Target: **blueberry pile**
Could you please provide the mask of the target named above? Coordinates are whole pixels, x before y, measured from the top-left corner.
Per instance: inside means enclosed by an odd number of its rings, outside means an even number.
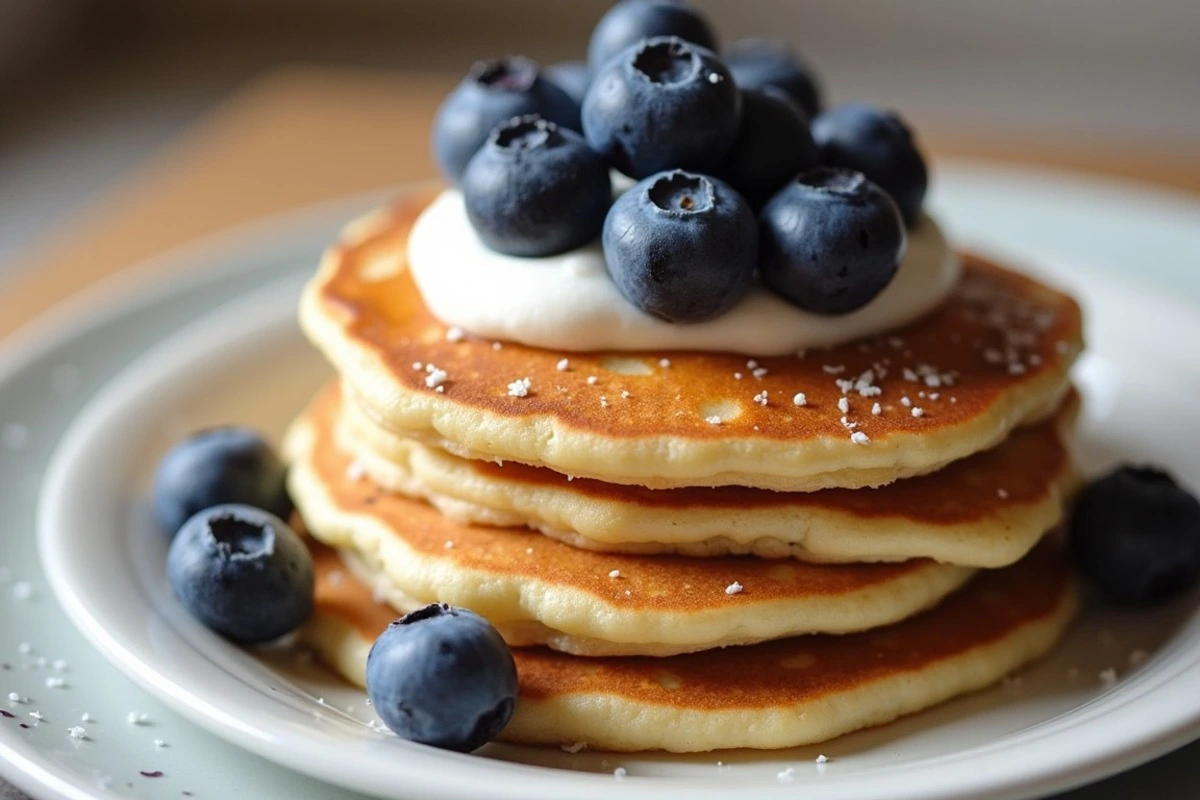
[[[867,305],[889,284],[905,251],[906,230],[919,225],[928,179],[925,161],[905,123],[893,112],[858,103],[824,109],[820,83],[810,67],[785,42],[750,38],[721,49],[710,23],[684,0],[620,0],[594,27],[585,61],[562,62],[540,71],[530,60],[514,57],[479,63],[442,104],[433,127],[433,150],[444,176],[460,189],[472,224],[487,247],[508,255],[531,258],[555,255],[600,238],[613,282],[628,302],[649,314],[674,323],[702,322],[732,309],[758,279],[792,304],[820,314],[845,314]],[[614,202],[609,171],[617,171],[639,182]]]
[[[285,488],[285,467],[266,441],[253,431],[235,426],[200,431],[175,445],[158,463],[152,503],[159,524],[172,538],[165,569],[175,597],[196,619],[215,632],[238,644],[269,643],[296,630],[310,618],[314,604],[315,576],[313,560],[303,539],[284,520],[293,510]],[[401,618],[382,633],[370,651],[366,669],[368,695],[381,720],[401,738],[468,753],[494,738],[512,717],[518,691],[515,662],[502,637],[486,620],[469,610],[434,604]],[[516,121],[507,129],[514,138],[533,137],[543,146],[559,147],[542,140],[551,123]],[[585,147],[577,134],[570,134],[563,148]]]
[[[314,573],[311,557],[304,543],[284,520],[292,513],[292,504],[285,487],[285,467],[267,442],[254,431],[238,427],[223,427],[201,431],[176,444],[160,462],[155,477],[153,505],[160,527],[172,537],[167,562],[168,579],[176,596],[193,615],[211,629],[242,644],[272,641],[298,628],[308,617],[313,605]]]

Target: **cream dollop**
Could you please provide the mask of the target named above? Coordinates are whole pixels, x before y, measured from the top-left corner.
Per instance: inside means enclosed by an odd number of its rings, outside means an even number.
[[[892,283],[867,306],[848,314],[829,317],[796,308],[757,282],[734,308],[718,318],[700,323],[672,324],[646,314],[624,300],[608,274],[599,242],[554,257],[520,258],[491,251],[480,240],[469,221],[460,192],[448,188],[425,210],[413,225],[408,244],[408,262],[415,281],[429,310],[445,324],[483,337],[559,351],[652,351],[667,350],[732,352],[760,356],[784,355],[808,348],[834,345],[895,329],[924,315],[942,303],[957,281],[962,268],[937,223],[926,215],[908,235],[907,251]]]

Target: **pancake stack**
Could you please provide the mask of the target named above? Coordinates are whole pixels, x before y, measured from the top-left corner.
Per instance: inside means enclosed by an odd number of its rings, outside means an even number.
[[[716,353],[565,353],[485,340],[448,328],[428,312],[405,266],[406,238],[423,202],[407,201],[351,224],[330,251],[302,297],[301,325],[339,372],[292,427],[286,442],[292,492],[318,566],[317,610],[303,637],[347,678],[361,684],[369,644],[397,614],[436,601],[468,607],[490,619],[514,649],[522,693],[503,739],[621,751],[784,747],[815,742],[895,718],[995,682],[1050,649],[1071,619],[1076,603],[1071,576],[1054,534],[1076,479],[1066,441],[1079,406],[1067,373],[1082,347],[1080,310],[1071,298],[996,265],[968,256],[959,287],[941,309],[902,329],[831,349],[763,359]]]

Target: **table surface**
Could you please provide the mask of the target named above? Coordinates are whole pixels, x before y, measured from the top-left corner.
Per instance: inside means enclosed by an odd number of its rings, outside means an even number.
[[[49,238],[24,261],[6,270],[5,303],[0,305],[0,339],[51,306],[114,273],[189,240],[283,210],[344,194],[435,176],[428,154],[428,122],[454,76],[293,67],[272,71],[255,80],[177,138]],[[1089,143],[1077,148],[1048,147],[1036,142],[961,140],[943,136],[925,138],[935,164],[940,157],[965,155],[1087,171],[1139,180],[1200,193],[1200,151],[1189,158]],[[1200,746],[1193,746],[1142,769],[1070,795],[1071,800],[1105,800],[1134,796],[1193,797],[1183,784],[1195,785]],[[20,796],[0,780],[0,800]]]

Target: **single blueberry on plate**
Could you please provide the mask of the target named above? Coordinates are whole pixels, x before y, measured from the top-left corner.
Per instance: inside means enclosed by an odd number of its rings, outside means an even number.
[[[822,166],[794,178],[767,203],[760,215],[760,274],[767,285],[802,309],[825,314],[844,314],[865,306],[891,282],[906,249],[905,230],[897,208],[888,195],[858,172]]]
[[[747,39],[732,43],[724,54],[724,58],[739,87],[743,89],[761,89],[772,87],[779,89],[792,98],[805,113],[810,120],[821,111],[821,91],[812,69],[796,55],[790,44],[781,40]]]
[[[757,251],[757,232],[754,216],[745,200],[729,185],[718,179],[676,170],[652,176],[638,183],[614,202],[605,221],[602,242],[608,270],[621,294],[634,306],[651,315],[675,324],[709,320],[731,309],[746,293],[753,278]]]
[[[859,171],[893,197],[909,227],[917,225],[928,184],[927,167],[908,127],[895,113],[864,104],[852,103],[829,109],[815,118],[812,125],[813,136],[821,152],[822,164]]]
[[[1112,601],[1132,604],[1147,603],[1171,597],[1195,585],[1200,576],[1200,501],[1177,483],[1171,475],[1151,467],[1123,466],[1087,485],[1077,497],[1069,527],[1071,547],[1077,566]]]
[[[584,133],[591,147],[605,156],[612,166],[633,178],[643,178],[666,169],[679,168],[703,171],[716,165],[730,150],[736,138],[740,122],[741,96],[726,67],[712,52],[671,36],[640,41],[609,61],[595,77],[585,98],[582,115]]]
[[[272,641],[298,628],[309,616],[313,607],[314,573],[310,554],[300,537],[282,520],[262,510],[242,505],[224,505],[203,510],[185,523],[170,546],[167,561],[168,580],[176,596],[188,611],[212,630],[242,644]]]
[[[706,20],[689,4],[680,0],[623,0],[611,8],[595,26],[589,43],[588,62],[591,71],[594,75],[612,58],[626,48],[645,38],[673,36],[713,51],[717,50],[717,40]]]
[[[154,480],[153,503],[156,516],[163,529],[172,536],[192,516],[203,509],[222,504],[237,503],[259,507],[285,519],[293,508],[285,486],[286,469],[266,441],[254,431],[238,427],[220,427],[197,432],[175,445],[159,463]]]
[[[482,617],[469,610],[434,603],[391,623],[372,645],[366,665],[366,686],[373,708],[386,726],[401,738],[463,753],[473,751],[494,738],[511,719],[518,692],[517,671],[512,655],[499,633]]]
[[[785,96],[768,91],[742,90],[742,121],[738,136],[731,151],[714,170],[715,175],[725,180],[743,195],[752,208],[759,209],[781,187],[794,176],[817,165],[819,154],[811,135],[808,120],[794,103]]]
[[[501,122],[517,116],[536,114],[561,126],[575,130],[580,130],[579,105],[561,87],[542,76],[534,62],[522,57],[507,57],[476,63],[465,79],[445,99],[438,110],[432,128],[433,150],[440,170],[451,182],[457,182],[470,159],[483,144],[494,127]]]
[[[567,61],[552,64],[544,68],[543,75],[564,90],[577,104],[581,106],[592,76],[585,61]]]
[[[570,250],[598,237],[612,197],[610,173],[603,159],[590,148],[580,135],[533,115],[500,123],[464,171],[460,185],[469,219],[481,239],[492,250],[512,255],[529,257],[546,256]]]

